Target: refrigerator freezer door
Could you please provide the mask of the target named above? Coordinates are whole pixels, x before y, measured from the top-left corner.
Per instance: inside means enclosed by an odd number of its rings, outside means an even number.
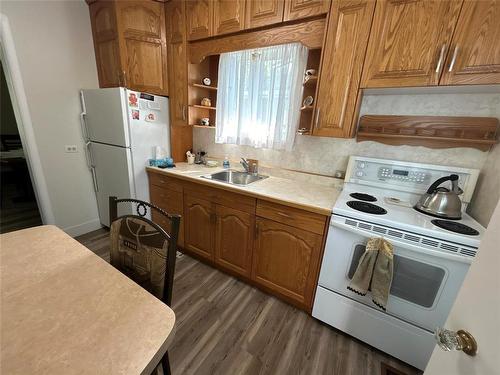
[[[131,146],[136,194],[137,199],[149,202],[149,190],[147,174],[145,168],[148,164],[148,160],[155,157],[155,147],[160,145],[166,156],[171,156],[170,151],[168,101],[166,97],[141,93],[127,90],[128,111],[131,137]],[[136,107],[132,105],[135,99]],[[137,111],[133,117],[133,111]]]
[[[94,89],[82,90],[83,96],[83,117],[88,137],[91,141],[126,147],[130,147],[130,143],[127,108],[126,101],[126,90],[122,88],[107,88],[103,89]]]
[[[96,194],[100,220],[102,224],[109,227],[109,196],[116,196],[119,198],[131,198],[135,197],[135,193],[131,153],[131,149],[104,144],[91,142],[90,148],[93,166],[95,167],[95,173],[97,189]],[[119,204],[118,216],[130,213],[132,213],[132,205]]]

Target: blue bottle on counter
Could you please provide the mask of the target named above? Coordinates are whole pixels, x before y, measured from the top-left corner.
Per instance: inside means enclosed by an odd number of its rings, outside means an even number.
[[[223,164],[223,168],[227,168],[226,169],[230,168],[230,163],[228,158],[227,155],[224,159]]]

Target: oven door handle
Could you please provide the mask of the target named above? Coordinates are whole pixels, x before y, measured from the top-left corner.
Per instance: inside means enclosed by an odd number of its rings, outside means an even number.
[[[378,235],[355,228],[350,225],[336,221],[333,216],[330,225],[350,232],[355,233],[367,238],[377,237],[381,237],[385,239],[395,246],[404,248],[409,249],[416,252],[421,254],[438,258],[461,262],[467,264],[471,264],[474,258],[470,258],[435,250],[429,249],[427,248],[423,249],[418,246],[404,242],[398,240],[381,234]]]

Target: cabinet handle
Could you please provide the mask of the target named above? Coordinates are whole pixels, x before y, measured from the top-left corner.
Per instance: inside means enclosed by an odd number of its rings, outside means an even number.
[[[458,52],[459,48],[458,45],[456,45],[454,51],[451,62],[450,63],[449,67],[448,72],[452,72],[456,59]]]
[[[281,212],[277,211],[277,214],[284,217],[289,218],[290,218],[292,217],[288,214]]]
[[[186,121],[186,111],[187,107],[188,106],[184,105],[182,107],[182,120],[185,121]]]
[[[258,238],[259,226],[257,222],[255,224],[254,238],[256,239]]]
[[[318,107],[317,109],[315,123],[315,128],[318,129],[319,127],[319,122],[320,112],[320,108]]]
[[[127,77],[126,72],[124,69],[122,72],[123,82],[123,86],[126,87],[127,87]]]
[[[438,73],[440,72],[443,61],[445,49],[446,45],[444,44],[443,44],[440,52],[440,56],[437,64],[435,72]]]

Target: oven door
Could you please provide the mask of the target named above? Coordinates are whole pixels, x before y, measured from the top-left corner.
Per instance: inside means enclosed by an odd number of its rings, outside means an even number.
[[[387,237],[394,247],[394,258],[393,279],[387,306],[387,313],[427,330],[432,331],[444,324],[471,262],[457,255],[427,249]],[[370,292],[365,296],[361,296],[347,289],[351,279],[357,267],[360,257],[364,253],[366,244],[373,234],[343,223],[345,218],[332,216],[319,281],[319,285],[371,307],[380,310],[372,301]]]

